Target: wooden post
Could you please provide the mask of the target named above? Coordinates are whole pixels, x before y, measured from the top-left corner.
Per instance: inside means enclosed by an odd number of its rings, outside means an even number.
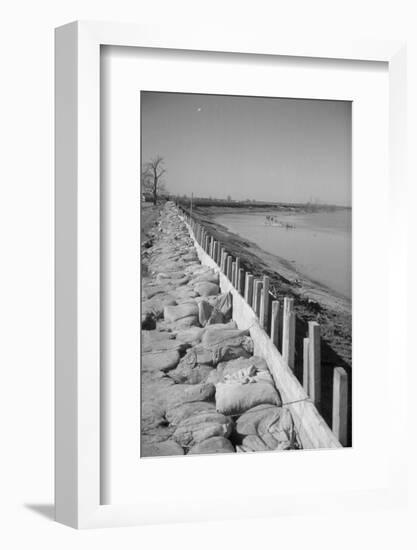
[[[272,303],[271,324],[270,335],[272,341],[276,348],[278,349],[279,326],[279,301],[275,300]]]
[[[295,314],[293,310],[293,298],[284,298],[283,322],[282,351],[282,355],[284,360],[292,370],[294,369],[295,349]]]
[[[219,244],[217,240],[214,240],[213,249],[213,258],[216,264],[218,264],[218,246]]]
[[[244,295],[245,283],[245,272],[243,268],[239,268],[238,279],[237,289],[239,293],[243,296]]]
[[[269,294],[270,278],[266,274],[263,278],[263,285],[261,302],[260,309],[260,318],[261,326],[267,331],[268,325],[269,301]]]
[[[314,321],[308,322],[309,330],[309,390],[308,394],[318,408],[320,404],[321,396],[321,362],[320,339],[320,327],[318,323]]]
[[[235,275],[233,283],[236,289],[238,289],[238,280],[240,265],[240,258],[238,257],[236,257],[236,264]]]
[[[227,263],[228,255],[226,251],[224,251],[223,256],[223,271],[226,276],[227,276]]]
[[[348,376],[344,368],[340,367],[336,367],[334,370],[333,385],[333,400],[332,423],[332,431],[343,446],[347,446],[347,434],[348,412]]]
[[[245,285],[245,297],[248,304],[248,305],[252,307],[253,301],[253,288],[254,278],[252,274],[251,273],[247,273],[247,281]]]
[[[225,272],[225,251],[224,247],[221,247],[221,253],[220,251],[221,257],[221,270],[224,274]]]
[[[253,309],[255,313],[258,317],[259,319],[261,302],[262,288],[262,281],[259,280],[255,280],[254,283],[253,304]]]
[[[249,272],[246,272],[245,275],[245,285],[244,298],[247,303],[248,301],[247,295],[248,293],[248,282]]]
[[[303,339],[303,387],[308,396],[309,388],[309,339],[308,337]]]
[[[231,255],[227,255],[227,267],[226,265],[227,270],[226,274],[230,282],[232,279],[232,263],[233,259]]]
[[[236,261],[233,261],[232,264],[232,274],[231,281],[233,286],[235,286],[236,272]]]
[[[210,255],[213,259],[214,251],[214,238],[212,235],[210,238],[210,249],[209,247],[210,253]]]

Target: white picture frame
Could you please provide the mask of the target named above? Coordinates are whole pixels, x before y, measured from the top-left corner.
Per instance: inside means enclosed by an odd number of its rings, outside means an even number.
[[[405,46],[402,42],[375,41],[289,41],[272,36],[259,36],[219,29],[215,34],[209,29],[195,29],[186,36],[177,34],[174,29],[107,23],[74,22],[56,29],[56,321],[56,520],[76,528],[129,525],[161,521],[155,507],[143,508],[133,504],[101,505],[100,492],[100,260],[100,49],[102,45],[254,54],[386,62],[389,70],[390,172],[390,187],[394,210],[401,211],[401,194],[404,187],[405,115]],[[399,448],[389,459],[398,465],[391,473],[384,489],[329,495],[299,494],[286,498],[285,502],[266,502],[267,515],[304,512],[311,508],[326,510],[339,506],[355,508],[380,505],[391,505],[404,497],[406,481],[399,467],[403,459]],[[175,502],[175,495],[168,496],[164,516],[172,520],[193,520],[225,517],[221,508],[210,503],[191,514],[190,509]],[[240,503],[226,518],[250,515],[249,509]],[[404,303],[390,303],[390,316],[404,316]],[[404,381],[406,369],[404,356],[400,352],[396,374]],[[397,238],[405,228],[396,225]],[[397,413],[399,421],[404,410],[400,408]]]

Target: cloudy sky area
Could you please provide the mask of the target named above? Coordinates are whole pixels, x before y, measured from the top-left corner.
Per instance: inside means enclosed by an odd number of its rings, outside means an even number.
[[[165,178],[167,189],[170,193],[221,198],[231,197],[237,200],[251,199],[290,202],[304,202],[311,200],[342,205],[351,205],[351,106],[349,102],[202,95],[141,92],[142,163],[159,154],[164,157],[167,171]]]

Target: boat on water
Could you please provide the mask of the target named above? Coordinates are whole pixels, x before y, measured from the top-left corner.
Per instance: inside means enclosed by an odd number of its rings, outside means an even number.
[[[285,228],[288,229],[295,229],[295,227],[293,224],[285,223],[281,221],[280,222],[276,216],[267,215],[265,218],[264,225],[268,226]]]

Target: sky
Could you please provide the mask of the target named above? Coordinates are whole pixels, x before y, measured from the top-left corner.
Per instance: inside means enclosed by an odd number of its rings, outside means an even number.
[[[310,200],[328,204],[351,205],[351,102],[273,98],[263,98],[155,92],[141,92],[141,132],[142,164],[159,155],[164,158],[166,171],[165,182],[168,193],[220,198],[247,199],[283,202],[306,202]]]

